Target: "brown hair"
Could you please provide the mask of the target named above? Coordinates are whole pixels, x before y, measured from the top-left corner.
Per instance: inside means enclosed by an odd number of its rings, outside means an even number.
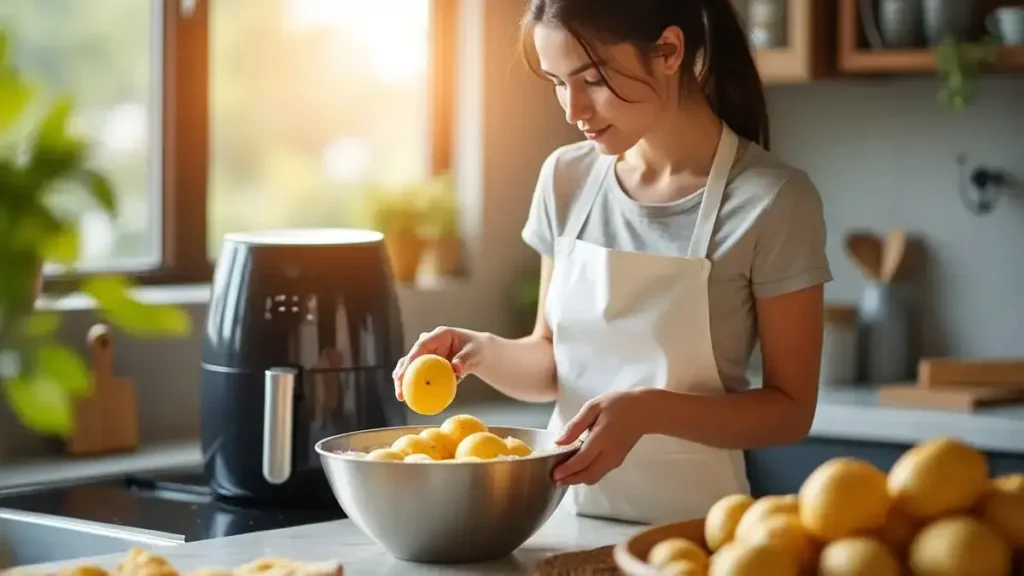
[[[677,25],[685,36],[680,89],[687,90],[692,82],[696,82],[716,114],[739,135],[768,149],[769,145],[769,127],[767,109],[761,80],[742,25],[730,0],[530,0],[522,25],[524,55],[532,68],[532,62],[528,55],[532,42],[530,31],[535,24],[554,24],[568,31],[581,45],[592,62],[599,63],[586,39],[586,35],[608,43],[630,42],[646,59],[656,53],[656,43],[666,28]],[[608,82],[602,66],[598,66],[599,73],[616,96],[621,97]]]

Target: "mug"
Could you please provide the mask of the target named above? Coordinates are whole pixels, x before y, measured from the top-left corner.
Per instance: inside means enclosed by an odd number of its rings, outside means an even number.
[[[1007,6],[996,9],[985,18],[985,26],[988,31],[1000,39],[1003,45],[1024,45],[1024,5],[1019,6]]]

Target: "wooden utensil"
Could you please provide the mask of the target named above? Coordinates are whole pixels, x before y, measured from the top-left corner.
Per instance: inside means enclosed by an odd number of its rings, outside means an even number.
[[[78,400],[75,408],[76,426],[65,447],[66,452],[76,455],[96,454],[132,450],[138,447],[139,439],[137,406],[134,386],[131,380],[117,377],[113,369],[113,344],[109,327],[104,324],[96,324],[89,331],[87,339],[92,367],[93,389],[91,396]]]
[[[907,241],[906,233],[904,229],[900,228],[896,228],[887,235],[882,251],[880,273],[880,279],[886,283],[891,283],[898,273],[903,262]]]
[[[882,259],[882,244],[877,237],[869,233],[851,233],[847,235],[846,244],[847,251],[866,277],[870,280],[879,280]]]

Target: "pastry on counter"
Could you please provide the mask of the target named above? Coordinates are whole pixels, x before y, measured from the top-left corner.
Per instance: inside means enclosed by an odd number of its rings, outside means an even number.
[[[132,548],[111,572],[95,564],[77,565],[55,573],[55,576],[344,576],[343,566],[337,562],[305,562],[284,558],[262,558],[234,568],[208,567],[185,572],[180,572],[163,557],[141,548]],[[10,570],[0,571],[0,576],[48,576],[49,573],[32,572],[24,568],[15,568]]]

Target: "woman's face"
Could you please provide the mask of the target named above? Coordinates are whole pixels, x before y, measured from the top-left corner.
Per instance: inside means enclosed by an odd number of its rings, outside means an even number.
[[[604,154],[617,155],[632,147],[657,125],[663,112],[669,85],[675,77],[665,66],[655,65],[646,68],[637,49],[628,44],[600,45],[591,43],[595,58],[621,98],[610,89],[580,43],[564,28],[548,25],[539,25],[534,28],[533,37],[541,68],[554,84],[557,97],[566,115],[566,121],[577,126],[588,139],[595,141]]]

